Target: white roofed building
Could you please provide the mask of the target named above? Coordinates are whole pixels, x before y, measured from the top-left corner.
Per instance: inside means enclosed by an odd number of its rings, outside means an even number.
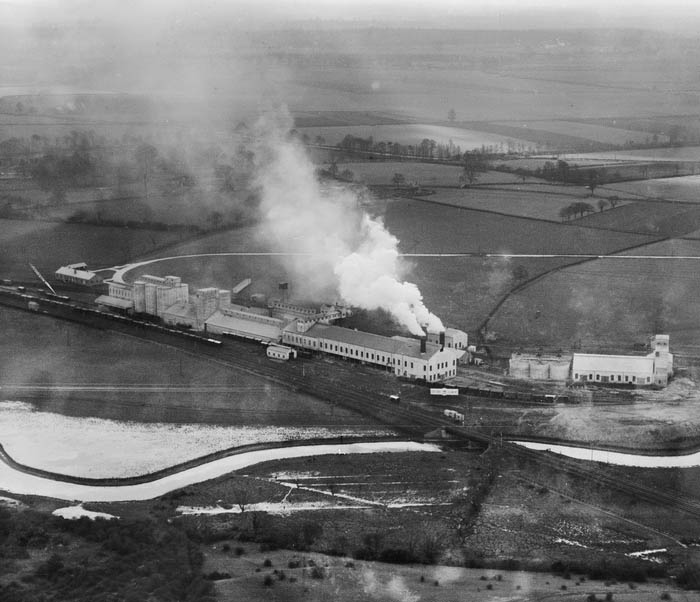
[[[98,285],[103,282],[103,278],[95,272],[87,269],[87,264],[82,262],[60,267],[54,274],[56,280],[67,283],[90,287]]]
[[[673,356],[669,351],[669,335],[655,335],[651,341],[652,352],[644,356],[592,354],[574,353],[572,364],[572,381],[577,382],[589,382],[595,384],[608,384],[640,386],[667,386],[669,377],[673,374]]]
[[[108,291],[107,295],[102,295],[95,300],[96,305],[108,308],[129,312],[133,311],[134,302],[133,301],[133,289],[131,285],[119,282],[108,280]]]
[[[393,372],[398,376],[435,382],[456,376],[457,361],[466,351],[435,345],[424,340],[398,336],[390,337],[324,324],[316,324],[301,333],[293,324],[284,330],[282,337],[283,343],[383,367]]]

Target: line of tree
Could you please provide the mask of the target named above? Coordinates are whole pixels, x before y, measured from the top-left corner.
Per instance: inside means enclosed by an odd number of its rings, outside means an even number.
[[[576,202],[564,207],[558,212],[562,220],[568,220],[577,217],[582,217],[587,214],[596,212],[594,206],[585,202]]]

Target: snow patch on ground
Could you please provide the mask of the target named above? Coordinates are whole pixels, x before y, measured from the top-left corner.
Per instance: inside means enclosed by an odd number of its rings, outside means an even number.
[[[54,510],[51,514],[70,520],[76,520],[83,517],[89,518],[90,520],[101,519],[109,520],[118,519],[119,517],[111,514],[87,510],[80,505],[61,508]]]
[[[0,496],[0,506],[10,507],[15,508],[22,508],[27,506],[18,500],[13,498],[5,497]]]
[[[81,418],[36,411],[31,404],[13,401],[0,401],[0,442],[10,456],[20,463],[37,468],[69,475],[97,478],[134,476],[151,472],[220,450],[256,443],[301,440],[315,438],[365,436],[370,437],[396,435],[393,431],[381,428],[305,427],[283,427],[253,426],[231,427],[211,425],[125,422],[96,418]]]
[[[562,538],[556,538],[553,543],[560,543],[571,546],[584,548],[588,548],[589,547],[579,542]]]
[[[627,556],[633,558],[639,558],[648,561],[658,563],[662,563],[662,559],[658,556],[662,556],[667,553],[667,548],[647,550],[624,554]]]

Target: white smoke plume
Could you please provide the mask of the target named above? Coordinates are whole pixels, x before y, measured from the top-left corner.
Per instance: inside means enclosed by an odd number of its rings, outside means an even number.
[[[287,115],[276,113],[262,118],[256,126],[255,136],[258,143],[256,150],[257,183],[260,189],[263,220],[261,232],[270,245],[293,253],[287,258],[286,267],[310,295],[337,294],[348,304],[367,309],[385,309],[412,334],[423,335],[425,327],[432,332],[444,331],[443,323],[425,307],[420,291],[415,284],[401,280],[401,266],[397,239],[387,231],[381,221],[372,218],[359,208],[357,196],[345,188],[321,185],[315,174],[314,167],[302,146],[287,135],[290,121]]]

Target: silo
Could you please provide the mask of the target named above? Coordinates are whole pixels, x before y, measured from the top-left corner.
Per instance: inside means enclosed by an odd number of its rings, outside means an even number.
[[[564,382],[568,379],[570,370],[570,362],[562,360],[555,360],[550,363],[550,379],[553,380]]]
[[[518,354],[513,354],[510,359],[509,364],[509,375],[514,378],[523,379],[529,378],[529,363],[527,359]]]
[[[136,281],[133,286],[133,290],[134,310],[137,313],[144,313],[146,309],[145,304],[145,283],[142,281]]]
[[[549,364],[540,360],[532,360],[529,362],[530,372],[530,378],[538,380],[547,380],[549,376]]]

